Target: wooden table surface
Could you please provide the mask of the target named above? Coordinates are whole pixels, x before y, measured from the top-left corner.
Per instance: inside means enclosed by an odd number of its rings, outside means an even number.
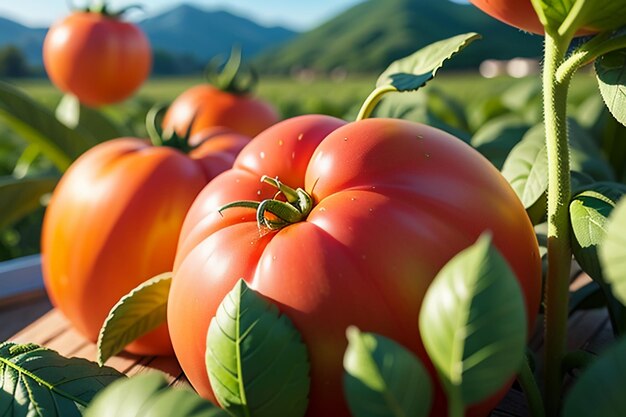
[[[32,342],[51,348],[66,356],[72,356],[95,360],[96,356],[96,348],[94,344],[87,341],[73,329],[63,315],[51,305],[42,286],[32,288],[17,295],[13,293],[6,297],[6,282],[3,288],[2,275],[0,275],[0,341],[9,340],[20,343]],[[613,335],[606,309],[592,309],[575,312],[569,319],[568,329],[569,336],[568,345],[569,350],[581,349],[597,354],[613,340]],[[175,357],[144,357],[123,353],[110,359],[106,364],[128,375],[132,375],[151,370],[157,370],[164,373],[172,385],[189,385]],[[515,385],[496,409],[492,412],[491,417],[525,417],[529,415],[523,394]],[[536,329],[529,342],[529,346],[540,358],[543,350],[542,323],[539,317]],[[576,271],[573,277],[572,289],[586,284],[589,280],[587,276]]]

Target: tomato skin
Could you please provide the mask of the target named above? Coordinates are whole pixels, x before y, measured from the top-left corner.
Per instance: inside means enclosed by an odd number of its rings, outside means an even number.
[[[308,348],[311,365],[311,386],[308,416],[349,416],[342,389],[342,361],[347,343],[344,330],[351,325],[392,338],[418,354],[434,374],[418,334],[418,316],[422,298],[433,277],[451,257],[474,242],[483,231],[492,230],[494,242],[515,271],[524,290],[530,329],[539,306],[541,269],[536,237],[524,209],[509,185],[490,163],[460,140],[433,128],[400,120],[370,119],[344,125],[341,121],[323,116],[310,116],[286,120],[261,133],[240,154],[232,170],[226,171],[204,188],[190,209],[180,236],[168,309],[168,322],[176,355],[189,380],[202,396],[214,400],[204,364],[205,338],[210,321],[221,301],[240,277],[245,279],[249,286],[275,302],[300,332]],[[305,220],[275,232],[259,231],[254,211],[236,207],[217,215],[216,208],[236,200],[272,198],[276,190],[259,182],[261,174],[276,177],[288,185],[312,192],[316,205]],[[439,388],[433,416],[444,415],[445,401]],[[485,403],[476,415],[483,415],[501,398],[496,396]],[[324,138],[322,128],[317,135],[308,134],[314,124],[332,130]]]
[[[122,138],[102,143],[86,152],[68,169],[55,190],[45,214],[42,235],[42,258],[44,281],[50,298],[81,334],[91,341],[96,341],[100,329],[111,308],[120,298],[142,282],[158,274],[172,270],[177,241],[183,220],[189,207],[198,193],[211,178],[230,166],[236,155],[247,141],[242,135],[225,134],[217,138],[222,142],[212,149],[199,147],[191,158],[175,149],[167,147],[154,147],[147,142],[136,138]],[[126,350],[139,354],[173,354],[167,326],[163,326],[129,345]]]
[[[62,91],[77,96],[82,103],[93,107],[120,102],[133,94],[146,79],[150,72],[152,61],[151,47],[146,36],[136,25],[97,13],[85,12],[75,12],[64,19],[52,25],[45,38],[43,46],[43,60],[46,71],[51,81]]]
[[[471,3],[489,15],[505,23],[523,30],[537,34],[544,35],[544,28],[537,16],[530,0],[470,0]],[[607,16],[601,16],[601,18],[582,28],[577,31],[576,36],[595,33],[607,30],[616,29],[622,23],[609,19],[607,21]]]
[[[279,117],[275,109],[269,104],[261,100],[245,95],[241,95],[223,91],[209,84],[202,84],[190,88],[184,92],[173,101],[164,117],[163,124],[163,129],[173,129],[182,137],[186,132],[193,118],[192,134],[205,128],[219,126],[229,128],[247,136],[253,137],[278,121]]]

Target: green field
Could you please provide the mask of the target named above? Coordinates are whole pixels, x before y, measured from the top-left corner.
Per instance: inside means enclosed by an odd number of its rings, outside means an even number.
[[[440,74],[418,93],[398,95],[396,101],[391,94],[389,102],[398,104],[402,114],[390,112],[394,116],[424,122],[448,131],[469,142],[475,137],[497,139],[499,118],[513,112],[531,126],[541,120],[539,77],[516,79],[504,77],[486,79],[471,73]],[[301,80],[286,78],[264,78],[257,87],[257,95],[273,104],[285,118],[302,114],[319,113],[353,119],[360,105],[375,86],[376,76],[359,76],[336,80],[324,78]],[[204,81],[199,77],[151,79],[141,89],[135,97],[120,104],[100,109],[106,114],[131,129],[132,135],[145,136],[144,121],[147,110],[155,104],[169,102],[186,89]],[[44,209],[40,208],[34,213],[0,230],[0,260],[38,252],[41,217]],[[19,176],[16,167],[23,164],[29,143],[0,119],[0,176]],[[11,81],[37,102],[53,110],[62,94],[45,79]],[[584,72],[574,80],[572,91],[572,115],[577,111],[576,106],[589,97],[598,97],[594,77]],[[48,159],[40,154],[28,165],[28,175],[57,172]],[[387,111],[395,105],[386,106]],[[379,106],[385,107],[385,101]]]

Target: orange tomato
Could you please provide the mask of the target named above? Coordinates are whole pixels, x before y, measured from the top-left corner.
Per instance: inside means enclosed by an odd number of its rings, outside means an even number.
[[[188,156],[172,147],[156,147],[138,138],[121,138],[102,143],[83,154],[66,172],[54,192],[44,218],[42,241],[42,257],[44,281],[50,298],[81,334],[91,341],[96,341],[100,329],[110,310],[120,298],[142,282],[158,274],[172,270],[179,232],[188,209],[198,193],[213,177],[231,166],[237,154],[250,139],[241,135],[223,132],[206,140]],[[129,345],[127,350],[139,354],[170,354],[172,350],[167,327],[163,326]]]
[[[47,33],[43,46],[43,60],[46,71],[51,81],[62,91],[77,96],[82,103],[91,106],[98,106],[122,101],[134,93],[149,75],[152,60],[150,44],[146,36],[136,25],[121,21],[117,18],[94,12],[75,12],[63,20],[54,24]]]
[[[226,127],[247,136],[253,137],[278,121],[279,117],[276,111],[272,106],[265,102],[247,95],[233,93],[221,90],[209,84],[202,84],[190,88],[175,99],[164,116],[163,129],[172,129],[183,137],[193,119],[191,135],[205,128],[219,126]]]

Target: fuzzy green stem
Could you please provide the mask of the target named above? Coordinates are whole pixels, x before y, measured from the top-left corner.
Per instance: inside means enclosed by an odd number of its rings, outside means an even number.
[[[538,385],[528,361],[525,357],[524,359],[517,379],[521,386],[527,401],[531,416],[536,417],[545,417],[544,405]]]
[[[367,97],[360,110],[356,119],[357,121],[365,119],[369,117],[378,103],[386,93],[397,91],[396,87],[389,85],[384,85],[377,88]]]
[[[464,405],[462,397],[461,390],[459,386],[450,386],[447,391],[448,407],[448,417],[464,417]]]
[[[561,82],[556,81],[556,73],[565,56],[570,39],[561,37],[546,30],[545,43],[545,53],[543,75],[543,91],[544,113],[549,172],[548,173],[548,273],[545,288],[545,386],[546,414],[552,416],[558,415],[561,396],[562,380],[561,366],[566,345],[571,249],[570,244],[568,207],[571,195],[569,148],[567,126],[567,102],[569,77]]]

